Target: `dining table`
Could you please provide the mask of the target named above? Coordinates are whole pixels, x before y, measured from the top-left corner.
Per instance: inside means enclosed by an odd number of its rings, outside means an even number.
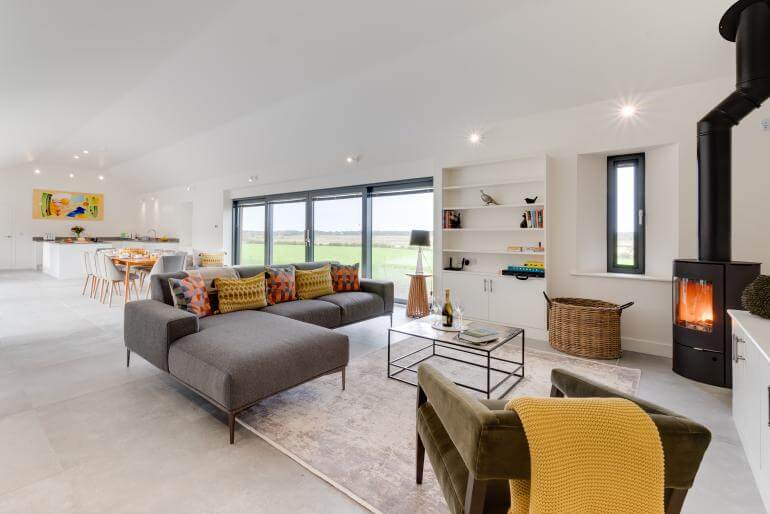
[[[147,267],[151,268],[157,262],[158,258],[157,256],[147,255],[133,255],[126,257],[116,255],[111,257],[114,264],[124,266],[125,270],[125,280],[124,287],[125,301],[127,304],[130,300],[130,285],[131,267]],[[137,300],[141,294],[137,291]]]

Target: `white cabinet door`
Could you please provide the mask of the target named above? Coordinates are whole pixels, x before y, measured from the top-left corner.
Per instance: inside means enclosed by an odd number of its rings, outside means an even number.
[[[453,302],[463,308],[463,316],[466,318],[471,318],[487,320],[489,316],[488,303],[488,278],[481,275],[471,274],[453,273],[444,273],[442,277],[444,288],[450,290]],[[443,302],[444,298],[444,291],[438,291],[436,296],[439,301]]]
[[[490,279],[489,314],[490,321],[518,327],[529,327],[541,329],[545,329],[546,306],[543,294],[545,281],[541,279],[518,280],[514,277],[502,276],[496,276]]]
[[[733,354],[732,371],[733,378],[732,399],[732,405],[733,417],[736,428],[744,448],[747,444],[746,439],[748,435],[746,415],[748,410],[749,394],[749,387],[747,374],[748,369],[745,357],[741,352],[745,352],[745,345],[741,341],[746,340],[746,335],[737,323],[733,322],[732,350]]]
[[[11,206],[6,204],[0,204],[0,269],[10,269],[14,267],[14,227]]]
[[[757,368],[757,387],[759,391],[760,401],[760,462],[761,472],[759,476],[758,485],[766,506],[770,506],[770,361],[763,358]]]

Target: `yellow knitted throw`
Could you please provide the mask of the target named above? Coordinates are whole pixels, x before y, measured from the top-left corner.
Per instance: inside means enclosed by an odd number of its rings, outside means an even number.
[[[529,446],[531,462],[531,480],[511,480],[511,508],[508,514],[554,514],[563,513],[599,514],[664,513],[664,460],[662,446],[657,428],[647,414],[633,402],[618,398],[523,398],[510,399],[505,409],[516,411],[522,422]]]

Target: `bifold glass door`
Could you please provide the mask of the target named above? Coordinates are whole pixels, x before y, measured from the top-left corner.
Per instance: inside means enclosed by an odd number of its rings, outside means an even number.
[[[312,233],[313,249],[313,260],[322,261],[337,261],[344,264],[362,263],[362,246],[363,242],[362,221],[362,194],[344,196],[320,196],[313,199]]]
[[[265,264],[265,228],[266,208],[264,204],[259,204],[255,205],[246,205],[238,210],[240,230],[239,245],[237,253],[239,257],[239,263],[245,265],[261,265]]]
[[[308,238],[307,225],[306,200],[293,200],[268,204],[271,211],[271,245],[270,262],[278,264],[286,263],[305,262],[308,258],[307,254]]]
[[[394,281],[396,299],[403,300],[408,296],[409,278],[406,274],[414,272],[419,248],[409,246],[411,230],[433,230],[433,199],[432,178],[409,181],[304,192],[237,200],[233,202],[233,238],[234,262],[245,265],[284,264],[311,260],[336,261],[346,264],[361,263],[361,276]],[[423,247],[423,264],[425,273],[432,273],[432,247]]]

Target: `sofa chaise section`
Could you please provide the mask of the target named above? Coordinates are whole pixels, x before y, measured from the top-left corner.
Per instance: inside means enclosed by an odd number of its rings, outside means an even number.
[[[267,313],[254,311],[241,311],[200,319],[201,331],[180,339],[170,346],[168,356],[169,372],[176,378],[202,395],[228,413],[231,432],[237,414],[264,398],[328,373],[341,372],[344,387],[344,370],[349,358],[348,337],[314,325]]]

